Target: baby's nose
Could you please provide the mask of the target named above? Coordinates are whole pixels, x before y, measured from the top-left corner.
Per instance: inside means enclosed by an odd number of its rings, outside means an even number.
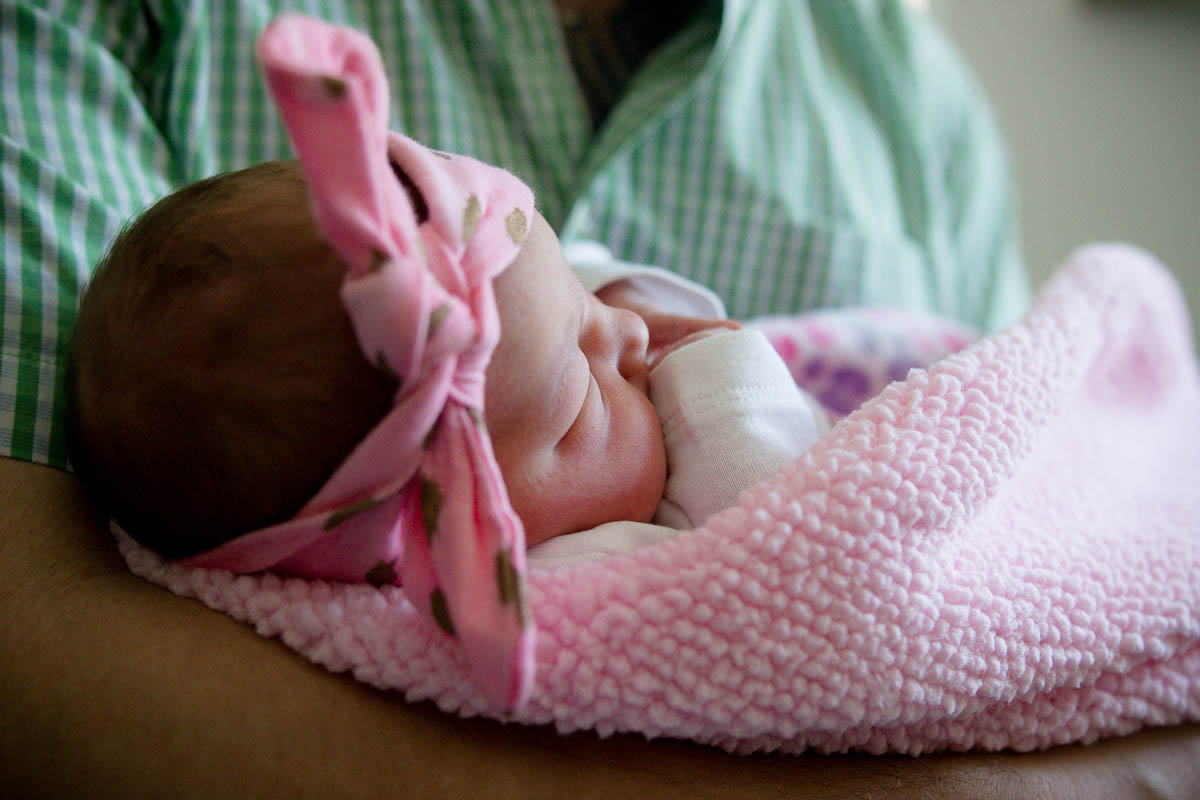
[[[645,391],[647,378],[647,364],[648,330],[644,320],[633,311],[613,308],[619,350],[617,355],[619,372],[624,378]]]

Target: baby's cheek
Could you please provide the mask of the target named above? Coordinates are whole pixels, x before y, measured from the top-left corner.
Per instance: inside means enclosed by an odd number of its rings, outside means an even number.
[[[502,437],[499,442],[493,436],[493,449],[503,477],[511,506],[524,525],[526,546],[531,546],[559,535],[581,529],[576,527],[578,508],[577,490],[578,486],[571,463],[558,455],[553,448],[539,446],[522,437]]]
[[[540,448],[526,437],[505,432],[493,432],[493,448],[506,485],[511,505],[524,524],[527,547],[546,540],[618,520],[649,522],[655,514],[662,496],[666,478],[666,456],[659,419],[645,396],[635,392],[613,407],[608,434],[557,448]]]

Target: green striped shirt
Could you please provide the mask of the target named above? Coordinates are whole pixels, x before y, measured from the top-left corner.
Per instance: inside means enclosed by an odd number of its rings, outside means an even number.
[[[1028,294],[1017,251],[1007,165],[996,127],[974,82],[942,35],[892,1],[730,0],[706,3],[641,64],[601,126],[594,130],[552,0],[241,0],[130,2],[0,0],[0,175],[3,185],[3,323],[0,359],[0,454],[64,467],[62,370],[80,287],[123,221],[178,184],[290,153],[254,60],[255,37],[273,15],[290,7],[368,31],[381,48],[392,84],[392,126],[437,148],[470,154],[514,171],[535,188],[539,208],[566,238],[596,238],[622,259],[662,265],[717,290],[734,316],[745,317],[838,305],[887,304],[934,311],[989,328],[1010,321],[1023,309]]]

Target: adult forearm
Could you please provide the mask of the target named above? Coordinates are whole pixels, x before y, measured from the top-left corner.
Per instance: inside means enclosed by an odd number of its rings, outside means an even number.
[[[323,671],[238,623],[143,582],[126,572],[101,524],[90,518],[73,478],[55,471],[0,459],[0,636],[0,796],[25,797],[440,797],[815,797],[1043,797],[1136,798],[1140,787],[1159,785],[1183,798],[1200,780],[1200,727],[1152,731],[1086,748],[1064,748],[1040,754],[947,754],[919,758],[736,756],[685,742],[647,742],[638,737],[561,736],[551,730],[456,718]]]

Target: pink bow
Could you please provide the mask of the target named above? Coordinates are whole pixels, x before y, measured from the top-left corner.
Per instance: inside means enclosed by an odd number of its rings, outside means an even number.
[[[341,295],[366,358],[400,381],[393,408],[292,520],[247,534],[184,563],[242,573],[267,570],[311,578],[400,585],[416,608],[460,642],[476,681],[490,701],[511,711],[527,701],[533,678],[535,629],[527,610],[524,588],[525,554],[523,525],[512,509],[483,421],[484,374],[501,332],[491,281],[517,257],[533,215],[533,192],[512,174],[466,157],[441,154],[387,130],[387,84],[378,50],[364,34],[297,15],[284,15],[273,22],[258,41],[259,57],[308,181],[316,224],[347,265]],[[396,171],[408,177],[424,204],[421,222]]]

